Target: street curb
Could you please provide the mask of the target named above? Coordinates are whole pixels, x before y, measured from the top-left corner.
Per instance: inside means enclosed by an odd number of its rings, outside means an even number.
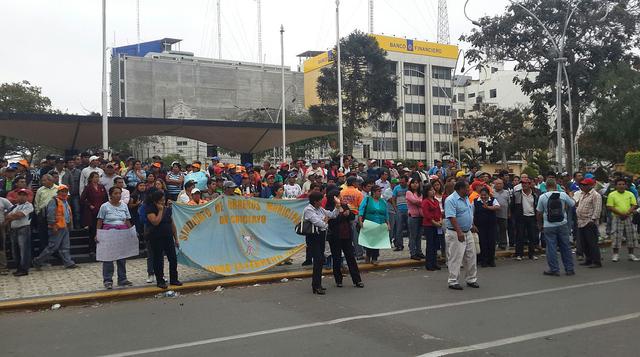
[[[54,304],[59,304],[63,306],[71,306],[104,301],[126,300],[151,296],[168,291],[152,286],[90,292],[86,293],[74,293],[66,295],[60,295],[0,301],[0,312],[22,310],[50,308]],[[201,290],[210,290],[215,289],[219,286],[225,287],[250,285],[261,283],[277,282],[283,279],[306,278],[311,277],[312,271],[308,269],[295,271],[267,274],[235,277],[189,282],[185,282],[183,286],[170,286],[170,290],[181,292],[189,292]],[[359,271],[371,271],[407,267],[415,267],[424,266],[424,261],[419,261],[408,259],[399,259],[388,261],[381,261],[377,265],[369,264],[359,264]],[[497,251],[496,258],[509,258],[514,256],[514,251]],[[329,274],[333,272],[329,269],[324,269],[323,274]],[[601,247],[610,245],[610,242],[604,242]]]

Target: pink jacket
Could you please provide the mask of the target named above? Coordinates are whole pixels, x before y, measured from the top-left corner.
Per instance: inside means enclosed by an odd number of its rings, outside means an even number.
[[[408,213],[409,217],[423,217],[422,210],[422,196],[415,194],[410,191],[406,191],[406,197],[408,209]]]

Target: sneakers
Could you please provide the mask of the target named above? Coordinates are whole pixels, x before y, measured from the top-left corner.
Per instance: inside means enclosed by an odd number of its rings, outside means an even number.
[[[524,259],[520,256],[517,256],[516,259],[517,261],[521,261]]]
[[[633,254],[629,254],[628,259],[629,261],[633,261],[635,262],[640,261],[640,258],[637,257]]]
[[[146,279],[146,283],[150,283],[149,284],[154,282],[155,280],[155,275],[152,274],[147,276],[149,277]]]
[[[105,289],[109,290],[113,289],[113,283],[111,282],[105,282],[104,285]]]
[[[538,256],[536,256],[534,255],[532,259],[533,260],[539,260]]]
[[[613,254],[612,258],[612,262],[618,262],[619,260],[619,254]]]

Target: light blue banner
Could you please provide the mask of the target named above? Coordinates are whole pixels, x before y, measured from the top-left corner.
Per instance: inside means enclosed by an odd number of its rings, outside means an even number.
[[[200,206],[173,204],[173,217],[180,245],[178,260],[181,264],[226,276],[241,274],[248,274],[268,269],[306,247],[304,237],[296,234],[294,228],[301,218],[304,207],[308,204],[308,200],[280,200],[224,196]]]

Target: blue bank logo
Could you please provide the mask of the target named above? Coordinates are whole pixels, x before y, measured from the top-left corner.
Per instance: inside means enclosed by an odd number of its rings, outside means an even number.
[[[414,51],[414,47],[413,40],[411,39],[407,39],[407,43],[406,47],[408,51]]]

